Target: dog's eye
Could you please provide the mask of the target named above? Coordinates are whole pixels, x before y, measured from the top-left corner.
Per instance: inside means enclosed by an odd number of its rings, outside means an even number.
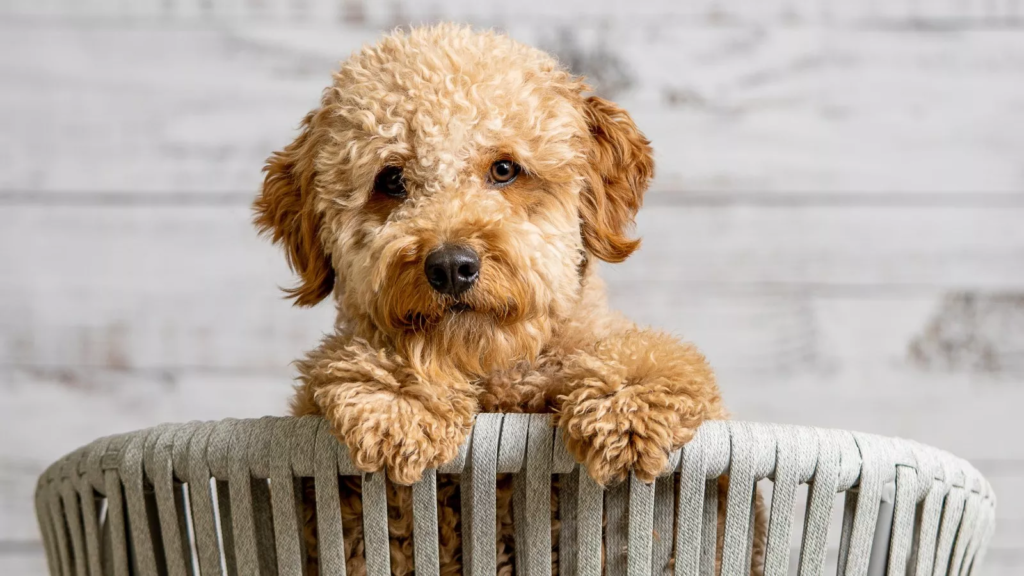
[[[389,166],[380,171],[375,179],[374,186],[374,191],[395,198],[404,198],[406,195],[402,169],[395,166]]]
[[[489,174],[490,180],[496,184],[507,184],[515,180],[521,170],[520,166],[510,160],[500,160],[493,163],[490,169]]]

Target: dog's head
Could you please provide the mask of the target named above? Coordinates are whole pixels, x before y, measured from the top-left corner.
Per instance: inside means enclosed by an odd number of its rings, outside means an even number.
[[[473,372],[537,354],[557,323],[567,318],[578,301],[588,256],[615,263],[628,257],[640,244],[628,235],[654,167],[649,144],[626,112],[602,98],[584,96],[587,85],[561,68],[550,56],[495,33],[476,33],[465,27],[446,25],[394,34],[352,56],[335,75],[318,108],[305,116],[298,139],[268,159],[263,189],[255,204],[257,226],[285,246],[289,263],[302,279],[289,293],[298,305],[309,306],[334,293],[346,322],[358,336],[402,349],[413,361],[446,358]]]

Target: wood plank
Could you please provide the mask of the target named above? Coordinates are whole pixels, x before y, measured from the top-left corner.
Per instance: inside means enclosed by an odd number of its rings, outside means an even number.
[[[740,375],[721,369],[718,376],[723,395],[732,414],[739,419],[775,422],[854,430],[912,439],[945,449],[965,458],[998,461],[1009,459],[1024,459],[1024,449],[1006,440],[1024,436],[1024,428],[1017,413],[1024,398],[1024,380],[1018,379],[995,382],[978,377],[952,376],[873,367],[860,370],[853,368],[841,371],[773,376]]]
[[[11,208],[4,215],[13,219],[0,233],[7,246],[22,246],[3,253],[0,292],[6,296],[0,310],[2,320],[3,362],[42,366],[81,365],[159,368],[184,366],[229,367],[251,371],[284,367],[333,326],[333,311],[328,303],[310,311],[290,308],[278,288],[293,283],[281,254],[252,232],[248,208],[239,206],[222,209],[189,208],[95,209]],[[34,238],[30,243],[14,239]]]
[[[928,209],[823,207],[792,209],[740,206],[650,207],[639,221],[646,245],[625,265],[605,267],[613,302],[638,321],[680,332],[703,345],[726,366],[779,372],[854,358],[853,351],[871,347],[864,358],[908,362],[909,346],[941,312],[945,293],[1024,292],[1024,208],[944,208]],[[151,369],[188,367],[250,371],[281,368],[307,350],[333,325],[333,310],[327,302],[309,311],[290,307],[277,288],[294,282],[279,251],[254,235],[245,206],[7,206],[0,244],[11,247],[0,254],[0,364],[47,367],[80,366]],[[1021,371],[1021,336],[1005,325],[980,326],[1012,373]],[[1005,310],[1016,310],[1012,297]]]
[[[14,79],[0,90],[2,136],[0,150],[14,169],[0,176],[0,189],[111,190],[255,190],[262,162],[270,151],[285,142],[303,113],[317,102],[335,56],[315,66],[321,72],[315,82],[275,81],[275,68],[294,69],[303,57],[287,51],[259,56],[259,46],[233,40],[222,32],[127,29],[110,31],[0,22],[0,69]],[[66,81],[76,88],[58,86]]]
[[[612,20],[641,24],[664,20],[694,24],[779,23],[798,24],[807,22],[885,24],[944,23],[953,25],[1012,23],[1023,11],[1018,0],[920,3],[913,0],[896,0],[850,4],[825,0],[694,0],[683,3],[666,0],[651,0],[635,6],[612,2],[583,2],[576,0],[554,3],[537,0],[525,0],[513,11],[492,5],[459,0],[426,3],[403,1],[385,3],[362,0],[262,0],[258,3],[239,0],[132,0],[8,0],[0,9],[1,15],[65,20],[102,19],[115,20],[131,18],[149,21],[222,22],[243,22],[274,17],[303,22],[344,19],[372,22],[379,25],[448,19],[492,24],[509,21],[556,22],[580,21],[588,23]]]
[[[23,575],[42,576],[48,573],[48,568],[44,554],[41,551],[29,553],[0,553],[0,573],[15,575]]]
[[[998,260],[1013,269],[1024,263],[1024,230],[1016,224],[1024,213],[1024,206],[1003,208],[971,207],[793,207],[754,206],[714,207],[679,206],[642,210],[638,218],[638,232],[644,239],[643,249],[608,276],[620,281],[634,276],[663,282],[717,286],[753,283],[767,288],[792,286],[863,289],[882,286],[909,288],[1011,290],[1021,285],[1016,271],[989,269]]]
[[[924,33],[854,27],[770,25],[681,27],[668,22],[639,26],[617,20],[562,31],[556,21],[536,25],[511,22],[504,26],[517,38],[555,51],[563,60],[584,62],[582,72],[595,79],[624,76],[613,94],[632,114],[654,143],[659,163],[657,186],[663,190],[838,193],[1019,193],[1024,185],[1015,151],[1024,148],[1024,131],[1018,130],[1024,86],[1017,78],[1024,35],[997,30]],[[219,192],[256,190],[264,158],[290,141],[301,117],[315,105],[332,69],[355,48],[380,36],[378,25],[302,26],[287,18],[257,20],[235,26],[162,26],[129,21],[99,25],[0,19],[0,74],[11,80],[0,87],[0,153],[9,168],[0,173],[0,190],[27,191]]]

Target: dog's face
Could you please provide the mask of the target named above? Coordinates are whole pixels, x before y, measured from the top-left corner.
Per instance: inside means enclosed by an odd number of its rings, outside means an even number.
[[[299,305],[312,305],[334,292],[346,323],[359,337],[401,349],[414,363],[447,358],[463,370],[478,372],[537,354],[559,321],[566,319],[579,299],[587,257],[620,262],[639,246],[627,234],[654,168],[648,143],[625,112],[605,100],[580,95],[587,86],[561,69],[551,57],[499,35],[452,26],[440,26],[387,37],[376,46],[362,50],[343,65],[317,108],[305,118],[299,139],[268,159],[264,189],[255,204],[257,226],[285,244],[290,264],[301,276],[301,284],[289,292]]]

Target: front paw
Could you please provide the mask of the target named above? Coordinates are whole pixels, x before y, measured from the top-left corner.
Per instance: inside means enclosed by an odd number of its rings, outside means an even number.
[[[436,467],[454,459],[467,434],[472,421],[467,417],[458,417],[452,414],[438,414],[414,399],[388,395],[388,397],[369,401],[339,405],[328,413],[336,434],[347,446],[356,468],[368,472],[386,470],[388,477],[397,484],[408,485],[418,481],[426,469]]]
[[[568,450],[585,466],[589,474],[598,484],[606,485],[625,480],[631,469],[640,481],[651,482],[665,470],[670,452],[688,441],[694,435],[694,429],[688,426],[681,415],[666,407],[653,405],[636,390],[627,388],[608,396],[598,397],[588,394],[573,394],[563,407],[560,422]]]
[[[602,340],[591,353],[580,352],[565,360],[563,376],[571,392],[561,397],[560,422],[568,448],[601,485],[626,479],[631,468],[640,480],[651,482],[664,470],[670,453],[691,439],[697,427],[707,418],[721,418],[723,413],[713,375],[702,355],[692,346],[681,344],[668,334],[637,330]]]

